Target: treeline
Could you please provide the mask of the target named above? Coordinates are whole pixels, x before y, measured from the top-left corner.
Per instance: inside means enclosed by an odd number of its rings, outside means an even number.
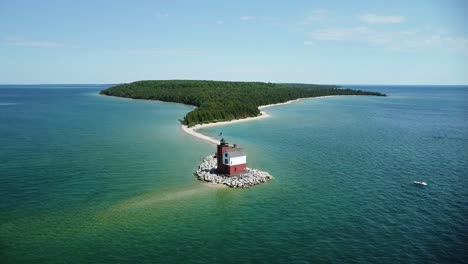
[[[158,100],[162,101],[182,103],[196,106],[197,108],[185,115],[181,122],[186,125],[191,126],[198,124],[223,121],[256,116],[260,114],[258,106],[285,102],[291,100],[302,98],[332,95],[363,95],[386,96],[381,93],[347,89],[341,89],[337,86],[331,85],[296,84],[281,84],[257,82],[236,82],[214,81],[182,80],[159,80],[155,81],[141,81],[125,84],[120,84],[99,92],[105,95],[138,99]]]

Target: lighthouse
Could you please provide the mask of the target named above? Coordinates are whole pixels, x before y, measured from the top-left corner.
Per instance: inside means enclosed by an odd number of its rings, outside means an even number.
[[[246,155],[242,149],[237,147],[237,144],[234,144],[232,147],[222,138],[219,145],[217,147],[217,151],[216,155],[217,159],[217,170],[218,174],[234,175],[245,171],[246,167]]]

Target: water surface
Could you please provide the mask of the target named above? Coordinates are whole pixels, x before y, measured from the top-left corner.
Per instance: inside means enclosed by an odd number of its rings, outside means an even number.
[[[463,262],[466,251],[468,212],[467,192],[468,158],[468,87],[444,86],[352,86],[356,88],[386,92],[390,97],[327,97],[266,109],[271,118],[202,130],[215,138],[222,131],[228,141],[246,148],[249,166],[269,171],[275,178],[272,182],[244,190],[208,187],[196,181],[192,174],[201,159],[215,150],[211,145],[183,133],[177,120],[193,108],[178,104],[123,99],[99,96],[98,92],[108,85],[44,86],[0,86],[0,219],[0,254],[4,263],[81,263],[85,262],[154,263],[237,263],[242,262],[280,263],[352,262],[383,263],[407,262],[420,263],[434,262],[443,263]],[[413,185],[414,180],[425,180],[429,185],[425,188]]]

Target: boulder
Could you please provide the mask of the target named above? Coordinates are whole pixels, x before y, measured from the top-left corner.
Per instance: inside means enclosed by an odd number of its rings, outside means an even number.
[[[216,173],[217,162],[215,157],[211,155],[203,159],[203,160],[194,174],[200,181],[210,182],[218,184],[222,184],[232,188],[244,188],[253,186],[257,184],[264,183],[274,178],[267,172],[249,168],[247,167],[245,172],[235,175],[231,176],[219,174]]]

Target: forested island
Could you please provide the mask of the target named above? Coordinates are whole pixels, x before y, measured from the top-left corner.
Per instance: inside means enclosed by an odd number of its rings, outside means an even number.
[[[197,124],[210,123],[252,117],[260,115],[259,106],[286,102],[292,100],[303,98],[336,95],[359,95],[386,96],[382,93],[348,89],[343,89],[335,85],[297,84],[282,84],[258,82],[237,82],[194,80],[148,80],[116,85],[100,92],[100,94],[128,98],[166,101],[186,104],[198,107],[187,114],[180,121],[189,127]]]

